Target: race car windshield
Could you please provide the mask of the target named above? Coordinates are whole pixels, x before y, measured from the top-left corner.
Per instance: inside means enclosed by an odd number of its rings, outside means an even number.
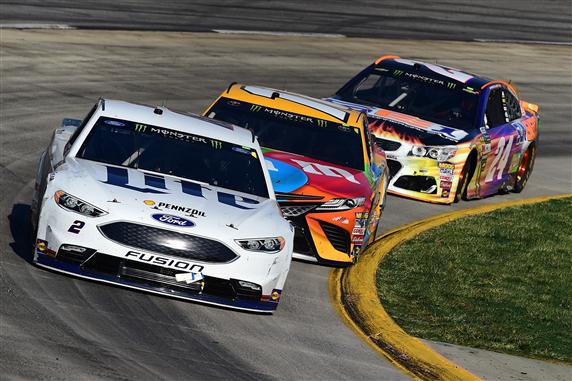
[[[255,149],[236,145],[231,143],[160,127],[105,117],[101,117],[96,123],[77,155],[77,157],[108,164],[151,171],[204,183],[266,198],[269,196],[262,166]]]
[[[479,98],[478,92],[472,88],[459,83],[403,70],[377,68],[371,71],[363,73],[358,77],[347,87],[338,92],[337,96],[342,100],[349,102],[362,104],[394,111],[418,117],[422,119],[442,125],[460,129],[467,131],[475,127],[476,115]]]
[[[306,116],[226,98],[222,98],[208,111],[208,117],[227,122],[250,129],[258,137],[260,145],[266,148],[302,155],[326,162],[359,170],[363,170],[364,166],[363,149],[361,133],[358,128],[346,126],[325,120]]]

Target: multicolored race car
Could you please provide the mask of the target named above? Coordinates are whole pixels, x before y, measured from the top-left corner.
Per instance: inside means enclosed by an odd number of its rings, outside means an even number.
[[[324,263],[352,263],[358,254],[374,237],[385,202],[385,193],[388,181],[388,171],[384,154],[371,143],[366,115],[360,112],[344,109],[327,102],[299,95],[267,88],[237,84],[233,84],[224,91],[204,113],[207,117],[235,124],[250,129],[259,139],[278,201],[285,216],[295,226],[294,257]]]
[[[390,56],[382,56],[346,83],[329,101],[367,113],[370,121],[369,128],[377,144],[386,152],[391,177],[388,192],[428,202],[450,204],[459,200],[480,198],[501,192],[519,192],[523,190],[532,171],[536,154],[539,118],[539,106],[518,99],[517,90],[509,83],[497,80],[493,81],[449,67]]]

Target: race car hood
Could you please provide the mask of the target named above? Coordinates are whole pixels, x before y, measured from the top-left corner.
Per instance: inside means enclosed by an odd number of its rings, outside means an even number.
[[[62,190],[107,212],[110,219],[125,220],[200,235],[226,234],[230,236],[244,237],[254,231],[265,236],[276,235],[276,219],[282,220],[275,200],[245,194],[209,185],[134,169],[108,165],[83,159],[69,158],[56,171],[51,189]],[[176,216],[175,219],[163,218],[164,215]],[[270,221],[266,226],[259,221]]]
[[[474,137],[475,133],[438,124],[416,117],[384,109],[366,106],[342,101],[335,98],[328,98],[327,100],[339,105],[349,108],[361,111],[366,112],[370,121],[370,130],[376,137],[388,137],[391,139],[414,144],[434,146],[454,145],[469,140]]]
[[[304,196],[322,196],[324,201],[334,198],[348,198],[362,196],[369,196],[371,192],[370,182],[365,172],[321,161],[308,157],[285,152],[263,149],[263,152],[274,189],[278,193],[294,194]]]

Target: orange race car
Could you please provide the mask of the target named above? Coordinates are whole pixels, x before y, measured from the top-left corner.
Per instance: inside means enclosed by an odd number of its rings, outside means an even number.
[[[388,182],[388,169],[383,151],[370,142],[367,116],[363,113],[339,107],[323,101],[295,94],[262,87],[233,84],[224,91],[204,113],[207,117],[235,124],[250,129],[258,137],[283,214],[295,227],[294,257],[324,263],[337,264],[352,263],[359,252],[373,240],[385,202],[385,195]]]

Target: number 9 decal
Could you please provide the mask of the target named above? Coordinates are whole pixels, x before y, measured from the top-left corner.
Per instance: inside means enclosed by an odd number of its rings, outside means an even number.
[[[85,222],[79,220],[75,220],[69,228],[68,231],[69,232],[76,234],[80,233],[81,229],[85,226]]]

